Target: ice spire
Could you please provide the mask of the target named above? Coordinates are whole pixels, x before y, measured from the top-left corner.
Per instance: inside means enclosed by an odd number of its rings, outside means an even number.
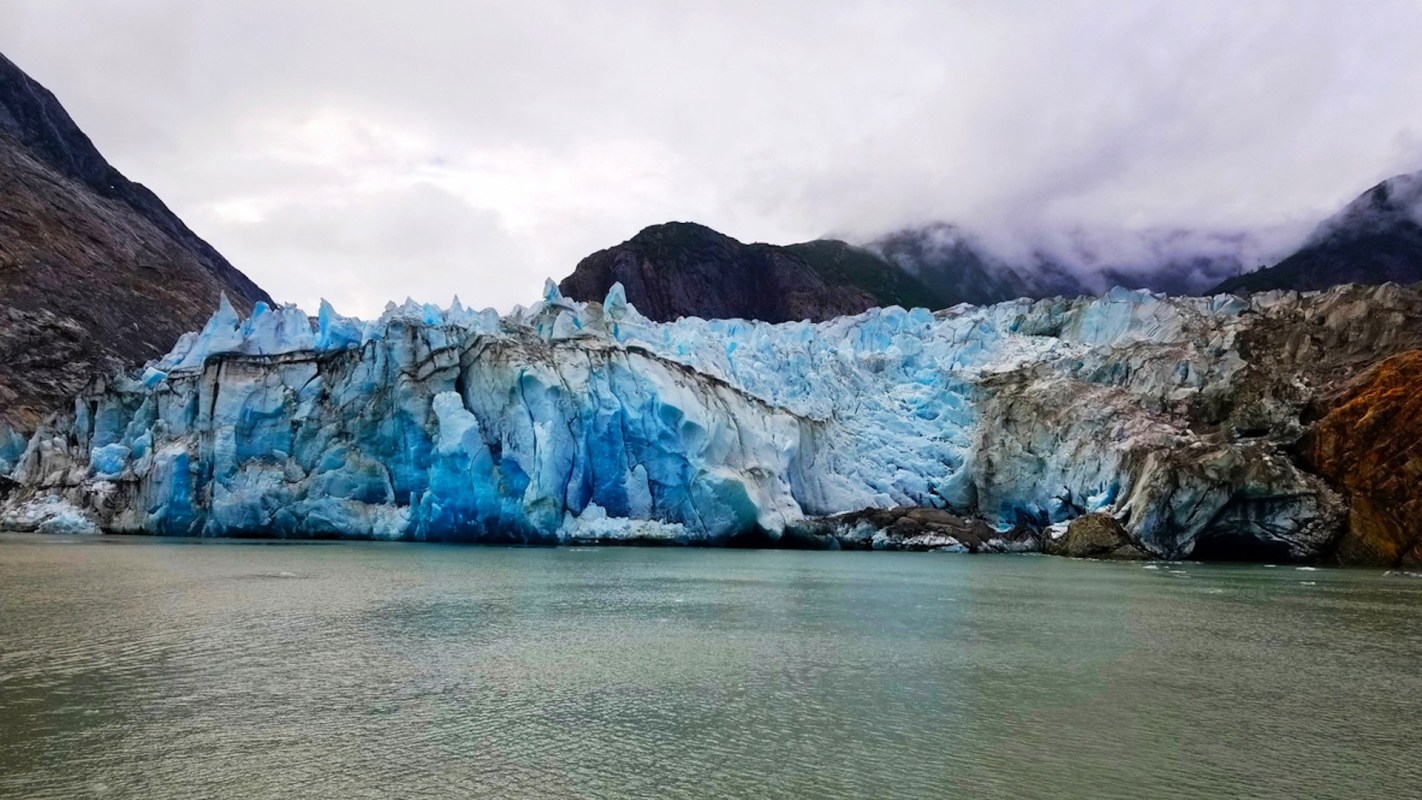
[[[556,283],[550,278],[546,278],[544,287],[543,296],[544,302],[550,305],[560,303],[564,298]]]
[[[614,321],[620,321],[625,317],[627,310],[627,303],[625,290],[621,282],[614,282],[608,291],[603,304],[605,314]]]

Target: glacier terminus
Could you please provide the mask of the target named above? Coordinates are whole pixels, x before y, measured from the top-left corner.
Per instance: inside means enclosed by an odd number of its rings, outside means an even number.
[[[1172,558],[1234,550],[1257,558],[1308,559],[1325,550],[1343,531],[1347,507],[1332,489],[1289,457],[1309,404],[1351,354],[1386,352],[1410,343],[1422,310],[1417,290],[1392,285],[1192,298],[1116,289],[1098,298],[1027,300],[935,311],[890,307],[815,324],[689,319],[657,324],[641,316],[615,284],[603,303],[572,302],[549,281],[541,301],[508,314],[405,302],[370,322],[344,317],[324,302],[314,320],[295,307],[258,307],[243,320],[226,300],[200,332],[186,334],[164,358],[93,388],[31,437],[0,448],[11,486],[0,520],[16,527],[200,536],[332,537],[522,543],[641,542],[823,546],[901,546],[836,516],[871,509],[924,508],[975,521],[986,533],[973,543],[945,536],[918,541],[927,549],[1039,550],[1076,518],[1109,516],[1143,553]]]

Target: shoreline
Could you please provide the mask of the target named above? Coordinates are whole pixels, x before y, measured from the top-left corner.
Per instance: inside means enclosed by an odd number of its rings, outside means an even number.
[[[1332,563],[1324,561],[1302,562],[1281,561],[1277,562],[1151,557],[1130,559],[1067,555],[1038,549],[998,550],[975,550],[940,548],[807,546],[763,544],[731,544],[703,542],[683,542],[649,539],[619,539],[540,541],[505,541],[454,539],[381,538],[340,536],[281,536],[277,535],[197,536],[136,532],[49,532],[0,527],[0,540],[11,538],[66,540],[70,542],[101,541],[134,543],[149,542],[196,545],[229,544],[236,546],[265,545],[323,545],[356,544],[437,545],[456,547],[529,550],[620,549],[851,553],[913,553],[931,555],[986,557],[1044,557],[1074,561],[1139,566],[1143,568],[1173,567],[1177,565],[1253,567],[1263,569],[1298,570],[1355,570],[1393,576],[1422,577],[1422,572],[1396,566]]]

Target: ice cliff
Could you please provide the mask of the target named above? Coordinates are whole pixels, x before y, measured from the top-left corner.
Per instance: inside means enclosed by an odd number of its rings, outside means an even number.
[[[314,321],[294,307],[258,308],[244,320],[228,304],[140,375],[117,378],[78,397],[73,413],[44,426],[15,457],[0,523],[53,506],[76,510],[105,531],[192,535],[328,536],[515,542],[654,540],[709,544],[807,541],[808,521],[873,508],[928,507],[982,520],[1005,536],[1050,536],[1055,524],[1100,511],[1113,516],[1136,543],[1153,554],[1310,558],[1329,547],[1345,526],[1345,505],[1321,479],[1297,467],[1290,454],[1310,403],[1336,379],[1378,355],[1416,344],[1422,301],[1414,289],[1395,286],[1179,299],[1117,289],[1100,298],[1021,301],[935,312],[886,308],[816,324],[689,319],[655,324],[638,314],[615,285],[601,304],[570,302],[550,283],[541,302],[506,316],[407,302],[371,322],[342,317],[324,303]]]

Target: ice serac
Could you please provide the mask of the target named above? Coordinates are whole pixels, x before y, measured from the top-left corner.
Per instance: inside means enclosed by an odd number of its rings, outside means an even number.
[[[601,304],[572,301],[550,283],[539,303],[506,316],[407,302],[368,322],[341,317],[325,303],[313,324],[299,309],[258,307],[244,320],[228,305],[138,377],[121,377],[76,401],[74,414],[40,430],[17,456],[1,521],[54,506],[108,531],[208,535],[326,536],[507,542],[644,541],[1024,549],[1076,518],[1115,519],[1123,546],[1162,556],[1313,558],[1332,548],[1346,525],[1345,501],[1321,479],[1297,467],[1290,454],[1310,402],[1381,354],[1422,346],[1422,298],[1414,287],[1341,288],[1318,294],[1266,293],[1251,297],[1175,298],[1118,289],[1096,299],[1022,301],[938,312],[892,307],[816,324],[687,319],[659,324],[642,317],[615,284]],[[867,509],[936,508],[934,513],[868,514]],[[863,538],[881,516],[892,536]]]

